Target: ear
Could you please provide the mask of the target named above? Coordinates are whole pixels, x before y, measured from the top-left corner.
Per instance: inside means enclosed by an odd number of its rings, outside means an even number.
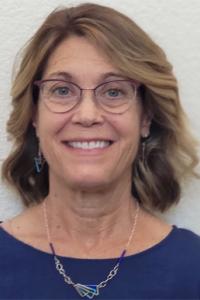
[[[141,136],[146,138],[147,137],[150,135],[150,129],[152,120],[152,116],[150,115],[151,114],[143,113],[141,121]]]

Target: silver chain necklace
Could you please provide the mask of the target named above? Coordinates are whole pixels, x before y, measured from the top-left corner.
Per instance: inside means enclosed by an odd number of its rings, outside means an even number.
[[[122,252],[120,256],[117,260],[117,262],[111,271],[110,271],[105,280],[102,281],[98,284],[82,284],[73,282],[73,281],[66,273],[62,263],[61,263],[56,254],[55,249],[52,242],[50,234],[49,223],[48,219],[46,206],[46,202],[44,200],[43,205],[44,222],[46,231],[46,233],[48,242],[52,253],[54,257],[55,267],[58,272],[63,278],[65,283],[69,285],[72,285],[81,297],[86,297],[90,299],[91,299],[95,296],[99,296],[99,289],[106,287],[107,283],[115,277],[118,271],[121,262],[126,253],[132,239],[135,232],[138,217],[139,213],[139,206],[138,202],[136,202],[137,206],[134,218],[133,226],[131,231],[125,248]]]

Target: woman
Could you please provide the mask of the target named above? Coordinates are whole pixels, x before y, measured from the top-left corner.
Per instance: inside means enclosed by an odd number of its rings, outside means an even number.
[[[195,174],[195,168],[198,163],[196,152],[196,143],[188,131],[185,116],[179,100],[177,83],[164,53],[133,21],[113,9],[94,4],[83,4],[78,6],[53,11],[33,37],[26,48],[12,89],[13,110],[8,123],[8,131],[14,142],[14,150],[3,164],[3,178],[19,192],[27,208],[23,213],[1,224],[0,239],[1,299],[78,299],[84,298],[114,299],[200,299],[200,238],[193,232],[170,225],[155,215],[155,211],[164,211],[180,200],[182,179]]]

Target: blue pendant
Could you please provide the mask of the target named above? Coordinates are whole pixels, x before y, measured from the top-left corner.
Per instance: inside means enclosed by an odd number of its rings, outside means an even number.
[[[81,297],[89,297],[87,298],[91,299],[95,296],[98,296],[99,294],[99,289],[97,285],[83,285],[78,283],[74,285],[74,287],[77,291]]]

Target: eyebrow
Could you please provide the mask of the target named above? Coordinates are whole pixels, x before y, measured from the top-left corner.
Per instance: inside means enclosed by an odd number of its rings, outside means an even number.
[[[69,80],[73,80],[75,77],[71,74],[67,72],[62,71],[58,71],[58,72],[51,73],[48,75],[47,76],[48,78],[57,79],[56,77],[62,77],[62,79]],[[99,80],[99,81],[103,81],[111,77],[113,77],[124,78],[125,76],[123,74],[115,72],[106,72],[108,73],[104,73],[100,75]]]

